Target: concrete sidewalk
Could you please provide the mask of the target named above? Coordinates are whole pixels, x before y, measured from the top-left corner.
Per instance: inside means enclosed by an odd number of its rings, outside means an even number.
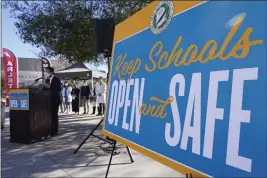
[[[109,159],[109,154],[100,149],[100,146],[103,142],[95,138],[90,138],[83,146],[75,156],[73,152],[86,136],[93,127],[100,121],[100,117],[81,115],[60,115],[60,124],[59,135],[48,139],[44,141],[29,145],[15,144],[9,142],[9,118],[6,122],[6,128],[2,132],[1,140],[2,148],[2,157],[1,161],[2,173],[2,177],[104,177]],[[183,177],[185,176],[145,156],[133,151],[133,157],[135,161],[133,164],[130,164],[130,159],[124,146],[118,145],[122,148],[119,149],[120,154],[113,157],[112,164],[109,174],[109,177]],[[100,136],[100,129],[98,132]]]

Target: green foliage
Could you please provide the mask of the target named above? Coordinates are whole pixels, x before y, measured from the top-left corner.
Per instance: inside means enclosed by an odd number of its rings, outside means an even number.
[[[82,4],[82,1],[34,1],[22,3],[18,1],[7,1],[5,5],[10,10],[17,21],[15,25],[18,30],[19,36],[25,43],[29,43],[42,49],[42,55],[49,56],[60,56],[70,62],[81,62],[95,59],[96,54],[95,53],[94,35],[92,15],[92,9],[88,8]]]
[[[116,23],[119,23],[127,18],[146,5],[153,0],[133,0],[129,1],[121,0],[82,1],[58,1],[53,0],[49,1],[4,1],[4,7],[9,9],[12,15],[17,21],[15,25],[18,31],[19,36],[25,43],[29,43],[37,47],[42,49],[42,55],[49,57],[54,56],[60,56],[61,59],[65,59],[72,63],[92,62],[95,63],[107,63],[106,59],[96,60],[97,56],[95,46],[94,18],[114,18]]]
[[[121,22],[131,16],[138,11],[147,5],[147,4],[152,2],[154,0],[105,0],[107,1],[103,1],[104,7],[102,11],[101,17],[104,18],[114,18],[116,23],[117,24]]]

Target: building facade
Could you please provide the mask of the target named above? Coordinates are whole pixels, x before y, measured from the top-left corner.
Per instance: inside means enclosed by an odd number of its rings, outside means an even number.
[[[34,83],[34,80],[42,76],[42,64],[40,59],[36,58],[23,58],[19,57],[18,59],[19,77],[19,87],[26,87]],[[67,62],[63,62],[59,60],[51,60],[52,66],[56,69],[54,70],[59,70],[64,68],[68,66],[68,64]],[[1,71],[3,71],[3,65],[1,65]],[[3,72],[2,73],[3,75]]]

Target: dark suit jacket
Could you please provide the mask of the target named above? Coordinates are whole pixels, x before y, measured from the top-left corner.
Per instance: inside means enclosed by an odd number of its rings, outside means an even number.
[[[52,104],[54,101],[54,103],[59,105],[60,103],[60,98],[61,86],[61,82],[59,78],[55,76],[54,76],[52,80],[50,85],[50,89],[52,97]]]
[[[88,86],[82,86],[81,89],[81,95],[82,97],[86,97],[86,99],[89,99],[90,91],[90,87]]]

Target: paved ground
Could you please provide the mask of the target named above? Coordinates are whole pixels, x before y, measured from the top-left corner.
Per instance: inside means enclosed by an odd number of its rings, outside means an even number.
[[[60,115],[60,124],[59,135],[44,141],[29,145],[15,144],[9,142],[9,118],[6,122],[7,127],[2,132],[1,138],[2,154],[1,164],[2,170],[2,177],[104,177],[109,158],[109,154],[100,149],[100,145],[104,142],[97,140],[99,139],[92,138],[87,141],[77,154],[72,153],[95,125],[99,122],[99,118],[81,115],[80,116],[68,115]],[[109,177],[185,177],[177,172],[138,153],[133,151],[133,155],[135,162],[131,164],[125,148],[120,144],[120,154],[113,157],[112,165],[109,173]]]

